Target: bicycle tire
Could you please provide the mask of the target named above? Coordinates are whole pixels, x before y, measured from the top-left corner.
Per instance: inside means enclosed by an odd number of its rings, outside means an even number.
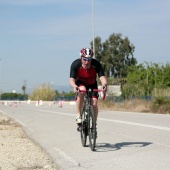
[[[86,145],[88,132],[86,131],[88,131],[87,126],[87,118],[84,107],[81,112],[82,123],[81,124],[81,133],[80,131],[81,138],[81,142],[83,147],[87,146]]]
[[[95,151],[96,143],[96,121],[95,120],[93,107],[92,106],[89,108],[88,121],[88,126],[89,140],[90,147],[92,151]]]

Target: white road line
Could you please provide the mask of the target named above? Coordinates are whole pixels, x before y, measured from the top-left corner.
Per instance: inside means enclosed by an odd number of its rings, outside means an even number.
[[[56,113],[62,115],[72,116],[76,117],[77,116],[69,113],[58,112],[54,111],[40,110],[39,108],[38,111],[52,113]]]
[[[55,152],[56,150],[58,154],[62,157],[63,157],[66,162],[70,162],[71,163],[75,166],[80,166],[80,163],[77,162],[69,156],[65,154],[66,153],[57,148],[54,148]]]
[[[125,124],[131,125],[144,127],[156,129],[161,130],[170,131],[170,128],[166,127],[152,125],[139,123],[125,121],[117,120],[110,119],[100,118],[99,116],[98,120],[111,122]],[[71,116],[75,116],[75,115],[67,113],[57,112],[53,111],[41,110],[37,109],[40,111],[45,112],[55,113],[63,115]]]
[[[124,121],[118,120],[108,119],[102,118],[98,118],[98,120],[112,122],[116,123],[125,124],[137,126],[145,127],[161,130],[170,131],[170,128],[166,127],[152,125],[137,123]],[[74,165],[79,166],[79,163],[78,163],[70,157],[65,154],[65,153],[60,150],[56,148],[53,148],[68,160],[70,160]],[[11,116],[4,112],[5,111],[0,110],[0,112],[4,113],[2,114],[9,116],[7,117],[11,117],[22,125],[26,127],[30,132],[33,132],[33,130],[29,128],[22,122]],[[51,111],[36,109],[39,111],[43,112],[56,113],[62,115],[71,116],[75,116],[75,115],[67,113],[66,113]],[[164,145],[160,143],[153,142],[153,143],[164,146],[169,147],[170,147],[170,146],[166,145]]]
[[[123,121],[110,119],[100,118],[98,118],[99,120],[111,122],[125,124],[137,126],[145,127],[157,129],[162,130],[170,131],[170,128],[166,127],[151,125],[138,123]]]
[[[7,113],[1,110],[0,111],[1,112],[5,115],[13,119],[17,122],[22,126],[26,128],[27,130],[28,128],[28,132],[31,134],[33,131],[31,128],[27,127],[24,123],[12,116],[7,114]]]
[[[10,117],[16,121],[23,126],[25,126],[25,124],[17,119],[10,115],[9,115],[3,111],[0,110],[2,113],[9,117]]]

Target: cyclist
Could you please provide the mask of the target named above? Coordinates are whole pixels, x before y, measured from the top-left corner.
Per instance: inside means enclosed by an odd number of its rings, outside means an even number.
[[[95,59],[92,58],[94,53],[93,54],[93,50],[90,48],[82,48],[80,52],[80,58],[75,60],[71,65],[70,72],[70,84],[73,88],[74,93],[77,92],[78,92],[78,89],[83,90],[90,89],[88,88],[94,89],[98,89],[97,80],[96,81],[97,76],[97,74],[99,78],[103,87],[104,92],[108,91],[107,90],[107,82],[104,72],[100,63],[100,62]],[[83,105],[84,97],[85,94],[80,92],[79,91],[78,95],[76,102],[76,109],[77,113],[76,122],[78,126],[81,124],[81,119],[80,115],[81,109]],[[92,99],[92,103],[94,110],[95,118],[97,123],[98,110],[97,101],[98,97],[98,93],[97,92],[93,92]]]

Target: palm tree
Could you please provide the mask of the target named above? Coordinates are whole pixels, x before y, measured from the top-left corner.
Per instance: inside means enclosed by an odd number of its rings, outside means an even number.
[[[22,89],[24,96],[25,94],[25,92],[26,88],[23,84]]]

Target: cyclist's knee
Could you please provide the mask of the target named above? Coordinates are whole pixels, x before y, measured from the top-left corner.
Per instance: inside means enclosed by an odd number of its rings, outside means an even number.
[[[97,99],[93,99],[93,104],[92,102],[93,107],[97,108]]]
[[[80,99],[81,100],[85,99],[84,98],[84,93],[79,93],[78,96]]]

